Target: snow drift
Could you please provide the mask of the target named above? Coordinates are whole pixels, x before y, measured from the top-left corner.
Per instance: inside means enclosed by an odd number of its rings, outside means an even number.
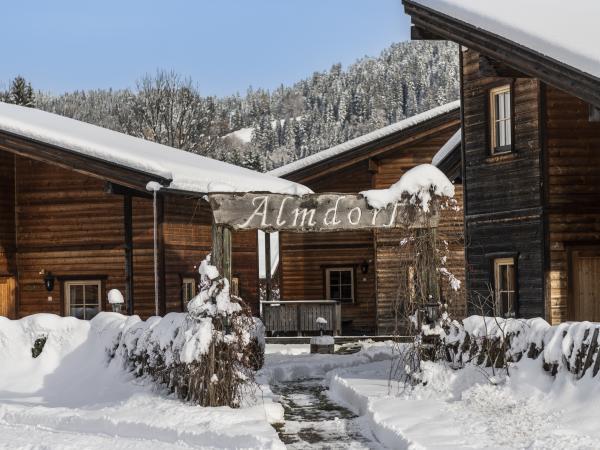
[[[427,213],[431,201],[434,196],[445,197],[449,199],[454,197],[455,190],[454,186],[446,176],[436,167],[430,164],[421,164],[409,170],[395,183],[387,189],[374,189],[360,192],[367,200],[368,204],[372,207],[378,209],[383,208],[392,203],[407,199],[410,204],[415,204],[419,206]]]

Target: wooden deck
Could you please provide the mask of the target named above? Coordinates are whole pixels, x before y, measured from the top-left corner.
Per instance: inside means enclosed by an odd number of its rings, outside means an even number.
[[[341,303],[331,300],[295,300],[293,301],[261,301],[261,316],[266,329],[267,334],[271,336],[278,334],[295,334],[301,337],[304,333],[311,334],[315,334],[321,329],[317,322],[317,318],[321,317],[328,321],[323,330],[334,335],[341,335]]]

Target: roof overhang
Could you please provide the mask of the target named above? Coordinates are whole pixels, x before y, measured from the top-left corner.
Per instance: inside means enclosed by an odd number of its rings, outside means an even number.
[[[355,164],[397,149],[409,144],[417,143],[426,139],[434,133],[458,126],[460,122],[460,110],[457,108],[448,112],[439,115],[407,128],[374,140],[359,146],[351,150],[303,167],[295,171],[279,176],[282,178],[300,183],[304,183]]]
[[[423,36],[426,40],[435,38],[452,41],[499,61],[524,74],[537,78],[546,83],[571,94],[595,106],[600,107],[600,79],[594,76],[512,41],[460,20],[419,4],[411,0],[403,0],[405,11],[411,18],[413,26],[425,31],[421,33],[413,33],[413,37]]]
[[[116,163],[86,155],[61,147],[3,131],[0,131],[0,151],[4,151],[71,170],[136,190],[146,192],[146,185],[152,181],[167,187],[171,182],[169,179],[142,171],[133,169]]]

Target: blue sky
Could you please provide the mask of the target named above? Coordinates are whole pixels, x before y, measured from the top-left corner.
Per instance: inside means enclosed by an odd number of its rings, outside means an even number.
[[[193,79],[203,94],[222,95],[245,91],[248,86],[272,88],[282,83],[289,84],[341,61],[344,67],[364,55],[373,56],[392,43],[407,40],[409,33],[409,18],[404,15],[400,0],[143,0],[52,0],[23,0],[3,3],[0,35],[4,44],[0,70],[0,87],[6,87],[8,81],[18,74],[25,76],[35,88],[57,93],[79,89],[134,87],[136,79],[159,68],[170,69]]]

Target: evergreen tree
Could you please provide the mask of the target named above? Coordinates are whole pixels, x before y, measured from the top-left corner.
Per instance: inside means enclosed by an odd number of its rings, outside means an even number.
[[[17,76],[11,83],[10,89],[8,95],[7,102],[14,104],[29,107],[35,107],[35,99],[34,95],[33,90],[30,83],[25,80],[22,76]]]

